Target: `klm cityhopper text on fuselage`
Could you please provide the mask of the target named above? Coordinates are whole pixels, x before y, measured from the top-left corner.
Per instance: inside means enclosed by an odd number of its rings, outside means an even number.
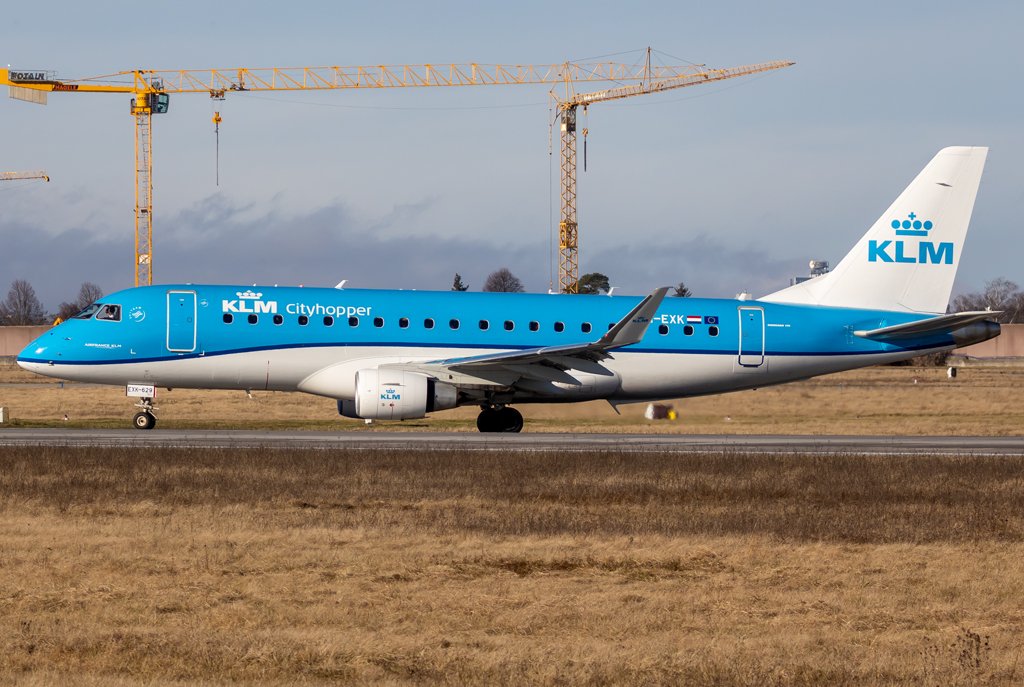
[[[986,148],[946,148],[937,155],[832,272],[756,300],[667,298],[663,287],[644,297],[401,291],[181,284],[131,289],[112,294],[34,341],[18,356],[19,365],[41,374],[75,380],[124,385],[127,394],[140,399],[134,425],[144,429],[154,426],[153,397],[157,387],[298,391],[333,398],[344,417],[401,420],[467,404],[480,406],[479,430],[520,432],[524,422],[513,404],[607,399],[611,404],[736,391],[947,350],[998,335],[998,325],[987,320],[991,313],[944,314],[984,163]]]
[[[284,306],[283,312],[293,315],[345,317],[360,316],[369,316],[372,308],[368,306],[360,306],[331,304],[325,305],[321,303],[309,304],[301,303],[289,303]],[[267,301],[261,300],[262,294],[250,291],[236,293],[237,299],[223,299],[222,304],[223,312],[228,313],[253,314],[275,314],[279,312],[277,301]]]

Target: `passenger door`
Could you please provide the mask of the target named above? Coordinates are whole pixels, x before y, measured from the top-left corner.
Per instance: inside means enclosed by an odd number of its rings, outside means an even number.
[[[739,322],[739,341],[738,362],[740,366],[748,368],[757,368],[764,364],[765,336],[764,311],[761,307],[743,306],[738,308]]]
[[[166,346],[168,351],[182,353],[196,351],[196,293],[192,291],[172,291],[167,291],[167,329]]]

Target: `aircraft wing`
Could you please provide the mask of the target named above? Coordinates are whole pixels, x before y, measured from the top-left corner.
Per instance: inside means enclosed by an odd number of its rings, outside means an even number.
[[[596,341],[509,351],[472,356],[452,358],[409,364],[386,365],[390,367],[414,368],[419,371],[441,373],[455,372],[493,380],[498,384],[509,385],[508,378],[528,377],[538,379],[551,380],[556,371],[575,368],[576,364],[596,363],[609,357],[607,352],[640,342],[670,287],[661,287],[652,292]]]
[[[853,332],[855,336],[882,341],[921,336],[945,332],[950,332],[973,323],[981,321],[999,315],[1000,311],[969,311],[965,312],[936,316],[932,318],[870,330],[857,330]]]

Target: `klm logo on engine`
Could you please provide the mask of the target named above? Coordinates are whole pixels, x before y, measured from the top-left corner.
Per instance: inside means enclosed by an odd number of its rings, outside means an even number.
[[[950,242],[935,242],[924,240],[915,241],[902,239],[880,241],[868,240],[868,262],[934,264],[952,265],[954,254],[954,244]],[[934,225],[930,220],[920,221],[912,211],[905,220],[892,219],[891,225],[897,237],[906,237],[927,238]]]
[[[251,291],[235,292],[239,299],[226,299],[222,300],[222,312],[229,313],[272,314],[277,314],[277,301],[265,301],[261,300],[263,294]]]
[[[386,387],[380,395],[380,400],[385,401],[401,401],[401,394],[397,388]]]

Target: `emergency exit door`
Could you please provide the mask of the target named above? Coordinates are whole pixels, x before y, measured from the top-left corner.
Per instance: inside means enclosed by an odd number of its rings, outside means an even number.
[[[196,295],[194,291],[168,291],[167,296],[167,330],[166,345],[168,350],[174,352],[191,352],[196,350]]]
[[[762,366],[764,362],[765,338],[764,313],[761,307],[740,307],[738,311],[739,317],[739,349],[738,362],[740,366],[754,368]]]

